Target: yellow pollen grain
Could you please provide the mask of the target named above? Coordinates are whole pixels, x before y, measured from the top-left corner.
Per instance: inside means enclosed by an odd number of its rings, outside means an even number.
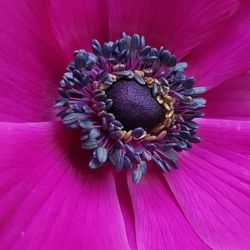
[[[157,139],[158,138],[154,135],[149,135],[145,137],[144,140],[148,141],[152,141]]]
[[[113,82],[116,82],[117,81],[117,77],[115,75],[111,74],[109,74],[109,76]]]
[[[158,95],[156,98],[159,104],[163,104],[164,100],[161,98],[162,97]]]
[[[145,77],[145,82],[148,84],[153,84],[154,80],[152,77]]]
[[[124,138],[127,132],[124,130],[122,130],[121,133],[121,139],[125,139]]]
[[[174,111],[172,109],[170,112],[165,114],[165,118],[170,118],[174,113]]]
[[[138,76],[144,77],[144,72],[143,71],[135,70],[134,73]]]
[[[172,109],[170,107],[165,101],[164,104],[163,104],[165,108],[169,111]]]
[[[167,96],[166,99],[170,102],[174,101],[172,100],[174,99],[170,96]]]
[[[132,130],[130,130],[127,132],[126,133],[124,137],[125,140],[131,136]]]
[[[158,136],[157,134],[157,139],[160,140],[162,139],[167,135],[167,131],[162,131]]]
[[[165,127],[169,127],[171,123],[172,120],[170,119],[165,119],[163,123]]]
[[[130,135],[126,140],[125,138],[125,143],[128,143],[132,141],[133,137]]]
[[[153,129],[154,134],[155,133],[159,133],[163,128],[164,130],[165,126],[164,124],[159,124],[158,126]]]
[[[101,84],[99,88],[99,89],[104,91],[108,89],[108,86],[107,86],[103,84]]]

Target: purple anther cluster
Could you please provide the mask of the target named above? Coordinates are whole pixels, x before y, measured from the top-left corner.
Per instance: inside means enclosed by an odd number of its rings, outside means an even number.
[[[204,87],[194,87],[195,81],[193,77],[186,77],[184,73],[187,63],[183,62],[177,63],[176,57],[162,47],[158,49],[146,45],[144,37],[137,34],[129,36],[124,33],[122,38],[116,41],[101,44],[96,40],[92,41],[92,52],[87,52],[82,49],[74,52],[74,60],[69,64],[60,84],[58,91],[60,96],[54,107],[59,109],[58,115],[62,120],[64,125],[73,129],[81,129],[82,149],[92,150],[92,157],[89,162],[89,167],[93,169],[99,168],[109,162],[118,170],[127,169],[131,170],[133,181],[138,183],[142,176],[146,173],[148,162],[152,162],[164,172],[169,171],[173,168],[178,168],[176,152],[191,149],[193,143],[200,143],[200,138],[196,136],[198,125],[193,119],[201,117],[205,114],[199,110],[204,108],[206,101],[199,96],[206,91]]]

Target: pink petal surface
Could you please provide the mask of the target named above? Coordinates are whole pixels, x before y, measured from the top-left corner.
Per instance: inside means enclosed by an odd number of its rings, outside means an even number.
[[[131,195],[130,196],[127,180],[127,173],[126,171],[124,172],[119,172],[115,173],[116,188],[119,201],[124,220],[128,241],[130,245],[131,250],[138,250],[137,246],[135,228],[135,216],[132,204]]]
[[[207,101],[207,106],[205,110],[206,117],[211,118],[239,119],[244,120],[250,120],[250,74],[246,74],[234,78],[230,80],[223,83],[207,92],[204,96]]]
[[[165,0],[135,1],[131,0],[127,1],[119,1],[119,5],[115,0],[108,0],[109,18],[109,24],[110,34],[112,39],[119,37],[124,30],[128,34],[138,33],[145,36],[149,44],[153,46],[165,46],[179,57],[182,57],[199,45],[212,34],[216,26],[230,17],[233,12],[237,9],[238,5],[237,1],[233,0],[219,1],[204,0],[200,1],[188,0],[175,1]]]
[[[108,169],[93,172],[87,169],[86,155],[80,154],[77,138],[70,133],[62,132],[62,128],[58,124],[44,123],[25,124],[1,123],[0,136],[1,141],[0,180],[0,240],[2,249],[112,249],[129,249],[124,223],[115,187],[113,175]]]
[[[181,166],[180,170],[171,172],[166,178],[175,196],[187,219],[197,233],[208,245],[214,249],[249,249],[250,243],[249,235],[250,221],[250,172],[249,167],[250,161],[249,150],[250,146],[249,135],[249,129],[250,123],[246,122],[225,120],[203,119],[200,134],[203,140],[202,144],[194,147],[191,151],[182,153],[179,162]]]
[[[51,24],[55,37],[57,40],[59,45],[63,50],[68,57],[71,58],[72,52],[77,49],[82,48],[86,50],[91,50],[91,41],[94,39],[99,39],[103,42],[109,41],[108,34],[108,19],[109,11],[107,7],[106,1],[96,0],[75,0],[73,1],[69,0],[61,1],[59,5],[58,2],[53,0],[49,0],[50,6],[49,12],[50,14]]]
[[[202,126],[199,130],[199,136],[203,138],[204,143],[208,142],[214,145],[218,145],[232,151],[249,157],[250,142],[249,137],[250,130],[249,129],[250,125],[250,121],[232,120],[208,119],[199,119],[198,122]],[[199,145],[203,145],[203,143]]]
[[[154,249],[154,250],[169,249],[173,250],[182,249],[209,249],[204,242],[201,241],[187,222],[168,186],[162,179],[159,172],[155,173],[151,170],[141,181],[137,186],[131,180],[131,176],[129,176],[128,183],[134,210],[135,220],[135,229],[137,245],[139,250]]]
[[[205,43],[197,49],[185,59],[189,62],[188,74],[195,76],[198,85],[205,86],[209,89],[214,87],[239,75],[247,73],[250,69],[250,10],[249,5],[244,8],[241,8],[234,16],[234,17],[224,24],[218,32]]]
[[[44,121],[54,119],[53,106],[54,101],[57,94],[56,89],[67,62],[65,56],[59,49],[50,29],[51,27],[47,17],[48,13],[48,8],[47,1],[18,1],[10,0],[10,1],[0,1],[0,15],[1,19],[0,26],[0,79],[1,83],[0,94],[0,121]]]

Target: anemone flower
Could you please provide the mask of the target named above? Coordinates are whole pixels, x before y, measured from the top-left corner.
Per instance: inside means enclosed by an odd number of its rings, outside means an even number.
[[[1,154],[0,161],[0,239],[1,249],[187,249],[249,249],[250,207],[249,139],[250,51],[250,7],[248,1],[226,0],[222,1],[202,0],[107,1],[92,0],[56,1],[9,0],[0,2],[0,54],[1,70],[0,121]]]

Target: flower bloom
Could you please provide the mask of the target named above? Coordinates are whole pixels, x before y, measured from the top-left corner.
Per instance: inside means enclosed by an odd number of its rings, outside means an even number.
[[[84,50],[74,50],[74,60],[70,62],[68,66],[58,89],[59,97],[54,107],[60,109],[58,116],[62,118],[64,125],[69,128],[81,130],[82,149],[92,150],[93,156],[88,165],[92,169],[98,168],[110,162],[119,171],[125,168],[130,169],[137,166],[132,175],[133,182],[138,183],[147,170],[148,163],[154,162],[163,172],[170,171],[171,167],[178,168],[176,161],[177,156],[174,151],[178,152],[191,149],[193,143],[200,143],[200,138],[196,136],[197,123],[193,119],[203,117],[204,113],[198,111],[205,107],[206,100],[198,96],[206,91],[204,87],[194,87],[195,80],[191,77],[187,78],[184,73],[188,65],[184,62],[177,63],[176,57],[163,47],[159,49],[153,48],[145,44],[145,37],[135,34],[131,37],[123,33],[123,37],[113,42],[109,41],[102,46],[98,40],[93,40],[92,45],[93,53],[89,53]]]
[[[191,0],[171,1],[89,1],[81,0],[59,2],[55,1],[16,1],[1,1],[0,43],[1,63],[0,128],[1,147],[0,166],[0,240],[2,249],[191,249],[248,249],[250,245],[249,234],[250,223],[249,210],[250,206],[249,139],[249,112],[250,26],[250,5],[245,1],[227,0],[218,2],[209,0],[195,1]],[[144,34],[149,45],[160,48],[161,44],[177,57],[178,61],[187,61],[189,66],[186,70],[186,76],[195,76],[197,87],[204,86],[209,90],[203,95],[207,101],[206,116],[196,121],[201,125],[197,132],[203,143],[192,145],[192,149],[178,154],[179,169],[162,175],[155,167],[156,162],[148,163],[147,173],[138,184],[133,183],[129,170],[118,172],[106,165],[95,170],[88,168],[92,153],[81,149],[80,130],[66,130],[56,115],[57,111],[53,107],[58,96],[56,90],[68,64],[72,59],[72,52],[81,49],[90,52],[92,39],[98,39],[101,43],[118,40],[123,30],[129,35]],[[72,125],[72,119],[72,115],[65,123]]]

